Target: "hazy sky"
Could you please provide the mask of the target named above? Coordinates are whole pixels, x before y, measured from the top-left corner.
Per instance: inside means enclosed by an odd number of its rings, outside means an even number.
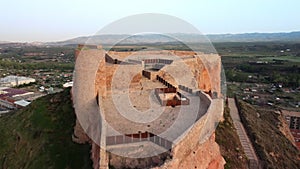
[[[159,13],[172,15],[183,19],[192,24],[205,34],[226,33],[265,32],[287,32],[300,30],[300,0],[251,0],[247,1],[237,0],[183,0],[179,1],[173,0],[95,0],[0,0],[0,41],[58,41],[81,36],[93,35],[104,26],[116,20],[126,16],[142,13]]]

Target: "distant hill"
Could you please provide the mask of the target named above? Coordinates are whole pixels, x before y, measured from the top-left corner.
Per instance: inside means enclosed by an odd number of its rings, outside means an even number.
[[[193,34],[177,33],[169,34],[170,38],[166,36],[157,34],[152,34],[131,36],[126,34],[114,34],[110,35],[108,34],[102,35],[86,36],[78,37],[62,41],[52,42],[42,42],[20,43],[16,42],[0,41],[0,47],[7,45],[12,46],[10,45],[21,46],[19,45],[26,46],[38,46],[42,45],[51,46],[59,46],[72,45],[83,44],[89,41],[89,44],[97,44],[112,45],[119,42],[121,40],[123,40],[121,44],[136,44],[159,43],[178,43],[176,38],[181,40],[181,42],[187,43],[204,42],[208,42],[210,41],[215,43],[220,42],[300,42],[300,30],[295,32],[283,33],[254,33],[232,34],[211,34],[205,35],[197,34]],[[126,37],[126,41],[121,39],[125,39]]]
[[[289,33],[255,33],[235,34],[226,34],[212,35],[208,35],[208,38],[213,42],[271,42],[275,41],[294,42],[300,42],[300,32],[291,32]]]
[[[210,34],[205,36],[198,34],[182,34],[184,33],[168,34],[172,37],[178,38],[184,42],[187,43],[203,42],[207,42],[207,38],[212,42],[280,42],[300,42],[300,30],[299,32],[281,33],[255,33],[233,34]],[[113,44],[118,42],[118,40],[123,39],[130,36],[128,35],[122,34],[116,35],[100,35],[92,36],[78,37],[76,38],[58,42],[50,42],[45,44],[50,45],[63,45],[82,44],[89,40],[89,44]],[[158,43],[156,42],[165,43],[173,43],[177,41],[173,38],[169,38],[166,36],[156,34],[154,35],[139,35],[128,38],[124,41],[121,42],[124,44],[149,43]]]
[[[0,41],[0,44],[7,43],[11,43],[8,41]]]
[[[110,45],[118,43],[121,44],[126,44],[149,43],[165,43],[176,42],[176,40],[167,36],[157,34],[139,35],[132,36],[124,34],[119,34],[115,35],[99,35],[83,37],[78,37],[73,39],[65,40],[67,41],[55,42],[51,42],[46,44],[49,45],[66,45],[79,44],[83,44],[87,42],[89,44],[108,44]],[[191,36],[187,35],[186,37],[190,40],[196,37],[200,37],[199,35],[195,35]]]
[[[66,90],[62,92],[52,95],[48,95],[44,97],[37,99],[24,109],[19,110],[13,113],[0,116],[0,168],[4,169],[9,168],[13,169],[22,168],[42,169],[51,168],[76,168],[87,169],[92,168],[92,163],[90,159],[90,145],[78,145],[72,141],[73,127],[75,124],[75,114],[72,107],[72,103],[70,97],[70,90]]]

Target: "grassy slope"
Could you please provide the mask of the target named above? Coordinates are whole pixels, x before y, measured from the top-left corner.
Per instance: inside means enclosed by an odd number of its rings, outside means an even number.
[[[230,111],[228,107],[227,106],[224,110],[224,121],[219,123],[219,124],[216,130],[216,141],[219,145],[221,150],[221,153],[224,158],[226,162],[225,169],[243,169],[247,168],[247,165],[246,156],[245,156],[235,128],[234,128],[232,119],[231,118],[229,113]],[[238,157],[242,157],[241,159]]]
[[[265,168],[292,169],[300,168],[300,155],[298,150],[292,144],[280,131],[278,127],[281,124],[279,120],[279,115],[271,111],[261,110],[256,109],[252,106],[242,101],[238,101],[241,108],[241,118],[246,128],[251,140],[254,145],[255,149]]]
[[[57,169],[70,168],[74,169],[79,168],[91,168],[91,162],[89,157],[90,145],[80,145],[72,142],[71,137],[75,123],[75,115],[71,103],[69,90],[66,90],[61,93],[40,98],[35,101],[25,109],[17,111],[11,114],[0,117],[0,168],[9,168],[13,169],[26,168],[40,169],[45,168],[53,168]]]

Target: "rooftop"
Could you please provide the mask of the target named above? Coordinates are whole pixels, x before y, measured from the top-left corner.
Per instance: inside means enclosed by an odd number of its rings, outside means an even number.
[[[281,110],[282,114],[285,116],[289,116],[300,117],[300,112],[292,111],[285,110]]]
[[[0,83],[15,82],[16,80],[20,81],[27,80],[36,80],[34,79],[29,77],[19,76],[9,75],[11,76],[7,76],[5,77],[0,79]]]
[[[1,90],[0,91],[0,98],[7,97],[12,97],[18,95],[26,94],[27,93],[31,93],[25,90],[12,88],[6,88]]]
[[[14,104],[24,107],[25,107],[31,103],[25,100],[17,100],[19,101],[15,101]]]

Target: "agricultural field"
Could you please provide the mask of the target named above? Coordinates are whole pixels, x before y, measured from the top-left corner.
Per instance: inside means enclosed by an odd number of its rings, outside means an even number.
[[[300,49],[298,48],[299,44],[285,43],[267,43],[265,42],[258,45],[251,43],[216,44],[215,46],[222,57],[222,62],[225,70],[228,92],[228,96],[232,97],[236,95],[240,98],[253,105],[270,109],[282,109],[282,108],[294,110],[299,110],[299,105],[300,97],[299,99],[300,76]]]

